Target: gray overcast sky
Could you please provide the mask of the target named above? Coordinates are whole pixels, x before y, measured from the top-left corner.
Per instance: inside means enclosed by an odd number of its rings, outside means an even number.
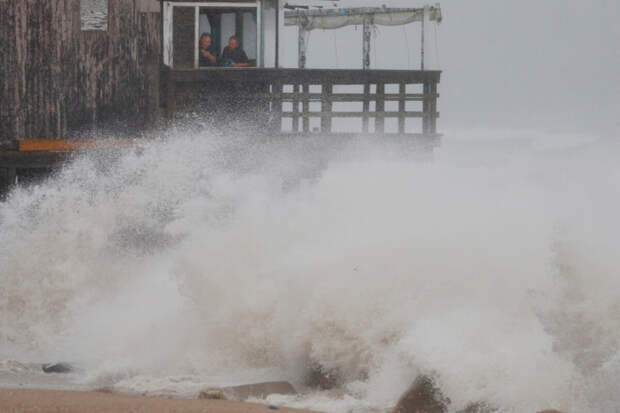
[[[603,134],[617,133],[620,129],[620,0],[442,0],[444,21],[438,28],[439,60],[435,52],[435,29],[428,26],[428,63],[431,68],[439,66],[444,72],[440,92],[441,125],[445,127],[483,127],[540,128],[567,131],[594,130]],[[338,31],[313,32],[310,39],[309,67],[359,67],[361,63],[361,32],[352,28]],[[379,27],[372,56],[374,67],[419,68],[419,23],[402,28]],[[372,5],[418,7],[426,3],[421,1],[391,0],[376,1],[341,0],[339,6]],[[286,65],[296,65],[296,29],[287,29],[285,39]]]

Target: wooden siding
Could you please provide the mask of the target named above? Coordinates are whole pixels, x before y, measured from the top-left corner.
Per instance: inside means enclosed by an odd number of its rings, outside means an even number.
[[[139,12],[160,12],[161,4],[158,0],[136,0],[136,5]]]
[[[176,67],[186,69],[194,67],[194,50],[196,46],[195,37],[195,7],[173,7],[173,65]]]
[[[108,31],[80,31],[80,0],[0,0],[0,140],[23,138],[59,138],[67,135],[69,130],[122,114],[131,117],[154,111],[152,94],[156,88],[147,83],[152,80],[153,65],[158,71],[160,48],[160,13],[141,13],[140,10],[145,3],[140,0],[109,0]]]

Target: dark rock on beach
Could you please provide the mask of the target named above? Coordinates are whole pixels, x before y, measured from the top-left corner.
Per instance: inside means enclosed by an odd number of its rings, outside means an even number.
[[[435,384],[432,378],[425,376],[419,376],[405,393],[401,397],[398,402],[392,413],[447,413],[450,400],[443,395],[440,390]],[[476,412],[474,409],[472,412]]]
[[[53,363],[43,364],[42,367],[43,372],[48,373],[69,373],[73,371],[74,369],[70,364],[61,362],[62,363]]]
[[[308,387],[315,389],[326,390],[330,390],[338,386],[340,382],[340,374],[337,373],[339,372],[326,370],[326,369],[319,365],[316,365],[311,368],[307,374],[306,378],[305,383]]]

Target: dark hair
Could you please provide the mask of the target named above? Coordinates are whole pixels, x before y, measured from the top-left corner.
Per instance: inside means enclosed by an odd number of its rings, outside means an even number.
[[[203,41],[201,40],[206,37],[210,37],[213,42],[213,36],[209,33],[202,33],[200,37],[199,41]]]
[[[231,36],[230,36],[229,40],[232,40],[233,39],[237,41],[237,43],[240,43],[240,40],[238,36],[234,35],[233,35]]]

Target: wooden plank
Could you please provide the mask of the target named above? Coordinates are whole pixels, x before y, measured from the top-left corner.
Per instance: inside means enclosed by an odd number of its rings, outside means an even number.
[[[409,84],[421,84],[427,80],[439,79],[441,71],[423,71],[381,70],[369,70],[365,71],[348,69],[299,69],[277,68],[216,68],[182,69],[175,69],[170,70],[171,79],[180,82],[210,82],[233,81],[271,82],[277,80],[285,84],[299,83],[320,84],[326,79],[330,79],[333,84],[344,85],[362,85],[366,82],[375,83],[380,79],[385,83],[397,83],[403,80]]]
[[[369,94],[366,96],[363,94],[332,94],[331,97],[332,102],[364,102],[366,99],[371,100],[375,100],[377,96],[376,94]],[[385,101],[399,101],[403,99],[406,101],[423,101],[426,97],[422,94],[405,94],[404,96],[399,93],[395,94],[384,94],[383,96]],[[283,93],[283,100],[304,99],[306,95],[302,93]],[[316,93],[311,93],[306,96],[311,101],[319,101],[323,98],[322,94]],[[432,95],[427,96],[432,98]]]
[[[309,93],[307,94],[301,93],[286,92],[281,94],[282,100],[286,102],[287,101],[299,100],[303,102],[307,97],[310,102],[319,102],[323,99],[323,95],[319,93]],[[331,102],[363,102],[365,99],[364,95],[360,94],[331,94]],[[223,94],[227,96],[242,98],[247,97],[247,91],[242,91],[238,92],[232,91],[227,91]],[[424,99],[423,94],[409,94],[405,96],[405,101],[423,101]],[[384,94],[384,101],[398,101],[402,99],[401,94]],[[269,93],[262,94],[258,93],[253,93],[253,97],[271,98],[271,94]],[[376,100],[376,94],[368,94],[368,101]],[[433,97],[432,93],[429,97]]]
[[[90,139],[86,140],[50,139],[28,139],[18,140],[18,152],[47,151],[77,151],[90,149],[111,148],[125,147],[135,145],[138,140],[125,138],[126,139]]]

